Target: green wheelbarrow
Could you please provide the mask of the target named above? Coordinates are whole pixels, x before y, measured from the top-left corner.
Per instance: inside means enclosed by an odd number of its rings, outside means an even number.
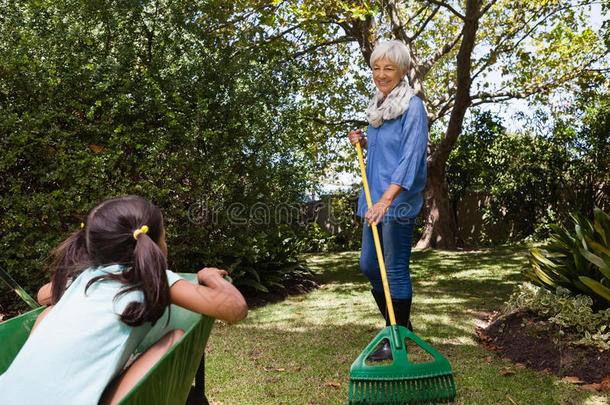
[[[139,405],[143,404],[160,405],[208,405],[204,392],[204,351],[215,319],[198,314],[177,306],[171,305],[171,321],[166,325],[167,313],[158,321],[135,352],[142,352],[172,329],[181,329],[185,331],[184,335],[125,397],[120,404],[125,405]],[[0,354],[0,374],[4,373],[11,363],[28,337],[31,329],[38,315],[44,308],[40,307],[4,322],[0,323],[0,340],[2,347]],[[196,283],[197,279],[196,274],[188,273],[179,273],[185,280]]]

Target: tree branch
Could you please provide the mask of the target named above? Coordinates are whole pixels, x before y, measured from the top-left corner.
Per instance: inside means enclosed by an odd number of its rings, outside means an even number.
[[[425,29],[428,24],[434,17],[438,12],[441,6],[437,6],[433,11],[420,26],[420,27],[417,31],[410,39],[410,41],[412,41],[416,39]]]
[[[485,14],[486,14],[489,9],[496,3],[497,3],[498,0],[491,0],[486,6],[482,8],[479,14],[479,17],[481,17]]]
[[[471,85],[471,62],[477,30],[478,30],[480,14],[480,0],[467,0],[466,5],[466,13],[462,30],[464,34],[457,57],[457,76],[456,91],[453,105],[447,129],[443,137],[435,150],[429,158],[430,167],[434,170],[439,170],[443,171],[448,157],[456,142],[460,134],[465,113],[471,103],[470,89]]]
[[[443,7],[447,9],[451,12],[456,16],[462,20],[465,20],[465,16],[458,11],[456,10],[450,5],[442,1],[436,0],[428,0],[429,2]]]
[[[347,35],[335,39],[314,45],[302,51],[297,52],[292,54],[292,58],[297,58],[313,51],[319,48],[331,45],[335,45],[335,44],[352,42],[356,41],[356,38]]]
[[[500,91],[491,93],[487,92],[482,92],[472,97],[473,105],[479,105],[488,103],[492,103],[514,99],[522,99],[527,98],[537,93],[548,91],[579,76],[584,72],[592,70],[587,68],[591,65],[604,57],[606,55],[601,55],[596,58],[585,62],[576,68],[554,80],[549,81],[549,82],[527,88],[520,91],[516,90],[510,91]]]
[[[428,8],[427,6],[422,6],[412,15],[407,17],[407,21],[404,23],[408,26],[410,25],[413,20],[419,16],[422,12]]]
[[[281,32],[271,36],[261,41],[252,44],[244,48],[239,48],[231,54],[230,59],[232,59],[241,53],[259,46],[263,46],[284,37],[286,35],[302,27],[304,23],[302,22],[295,25]]]
[[[473,80],[481,74],[484,70],[495,62],[495,58],[501,53],[509,54],[515,50],[519,44],[529,37],[536,29],[550,18],[560,12],[573,7],[579,7],[586,4],[582,3],[571,5],[563,5],[547,13],[521,36],[516,42],[505,48],[503,46],[506,42],[514,38],[529,25],[532,21],[541,16],[542,12],[550,3],[545,3],[536,10],[538,11],[533,11],[531,16],[519,26],[515,27],[512,32],[508,32],[496,46],[496,47],[489,52],[489,56],[486,58],[485,63],[479,67],[473,76]],[[487,10],[492,5],[498,0],[492,0],[487,6]]]
[[[444,105],[434,114],[428,114],[428,121],[430,126],[433,123],[437,120],[443,117],[453,108],[454,104],[454,97],[452,96],[447,98]]]
[[[384,8],[388,14],[391,23],[392,31],[396,39],[400,39],[403,43],[408,44],[411,42],[411,38],[409,38],[404,29],[406,24],[403,22],[399,12],[399,6],[395,0],[383,0],[382,3]]]
[[[461,39],[464,31],[464,26],[463,28],[450,40],[442,47],[435,52],[430,59],[424,62],[420,67],[420,72],[423,78],[425,77],[435,63],[439,60],[445,55],[449,53],[453,48]]]
[[[339,126],[349,124],[360,126],[368,125],[368,122],[363,120],[350,119],[337,121],[328,121],[324,119],[317,117],[309,117],[305,116],[300,118],[301,119],[309,120],[323,125],[332,126]]]
[[[375,29],[376,24],[373,15],[367,15],[364,21],[359,20],[345,21],[338,21],[337,24],[342,27],[346,34],[356,39],[360,46],[360,50],[367,65],[370,64],[370,57],[373,51],[377,37]]]
[[[451,85],[447,90],[443,96],[437,99],[436,99],[429,103],[429,107],[436,108],[442,104],[445,103],[451,99],[454,94],[456,89],[454,85]]]
[[[216,26],[211,29],[212,31],[216,31],[243,21],[260,12],[261,12],[267,8],[270,8],[274,10],[268,11],[270,13],[279,8],[279,4],[275,6],[272,4],[261,3],[263,4],[253,8],[249,11],[244,13],[245,14],[240,15],[233,19],[222,23]]]

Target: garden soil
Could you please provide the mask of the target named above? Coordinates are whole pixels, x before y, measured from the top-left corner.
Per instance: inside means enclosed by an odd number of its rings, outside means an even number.
[[[559,327],[529,310],[521,309],[505,315],[496,315],[492,317],[487,327],[477,329],[477,335],[482,346],[515,363],[524,365],[535,370],[554,374],[561,378],[567,377],[567,381],[585,384],[601,383],[605,379],[610,376],[610,350],[602,350],[596,347],[591,346],[568,344],[577,340],[576,336],[566,332],[562,335]]]

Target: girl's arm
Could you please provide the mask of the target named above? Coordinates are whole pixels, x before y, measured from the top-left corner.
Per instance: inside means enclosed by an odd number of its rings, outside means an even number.
[[[207,315],[233,323],[237,322],[245,318],[248,312],[248,308],[244,298],[238,290],[230,283],[225,280],[222,276],[227,275],[227,271],[214,268],[204,268],[198,272],[197,277],[199,282],[206,285],[199,285],[193,284],[184,280],[179,280],[170,287],[170,295],[172,303],[201,314]]]
[[[52,283],[50,282],[41,287],[38,292],[37,297],[38,303],[43,306],[52,304],[51,303],[52,291]]]

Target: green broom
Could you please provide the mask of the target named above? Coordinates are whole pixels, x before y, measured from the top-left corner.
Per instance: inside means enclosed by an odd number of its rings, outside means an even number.
[[[453,400],[456,393],[452,370],[448,360],[420,338],[404,327],[397,325],[394,313],[377,227],[373,223],[372,228],[387,306],[390,321],[391,325],[384,328],[371,342],[353,363],[350,370],[349,404],[404,404],[434,402],[448,402]],[[369,365],[365,363],[367,356],[386,338],[391,346],[393,361],[391,365]],[[430,354],[435,359],[431,362],[414,364],[409,362],[406,349],[405,338],[410,340]],[[366,198],[369,210],[372,205],[360,143],[356,144]]]

